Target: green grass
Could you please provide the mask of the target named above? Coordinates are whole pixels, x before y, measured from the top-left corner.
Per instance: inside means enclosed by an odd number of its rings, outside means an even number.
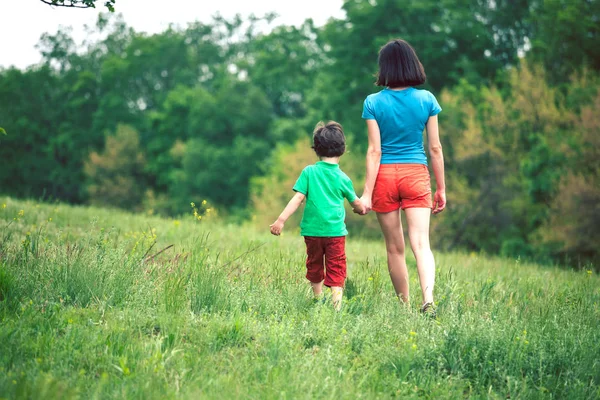
[[[600,280],[595,273],[537,266],[513,260],[485,257],[474,254],[436,254],[438,321],[428,321],[415,311],[420,302],[413,258],[409,260],[412,283],[412,308],[401,307],[395,299],[386,268],[383,243],[348,238],[349,278],[342,312],[336,313],[329,304],[313,306],[304,274],[304,243],[290,228],[280,239],[247,227],[221,225],[215,221],[173,220],[100,209],[40,204],[0,197],[0,240],[0,398],[125,398],[129,399],[198,398],[470,398],[599,398],[600,392]],[[151,258],[169,245],[174,246]]]

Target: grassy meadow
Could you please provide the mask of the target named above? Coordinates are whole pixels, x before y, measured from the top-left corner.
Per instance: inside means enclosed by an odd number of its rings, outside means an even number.
[[[65,399],[121,398],[134,399],[198,398],[290,399],[389,398],[596,399],[600,397],[600,280],[591,267],[576,271],[472,254],[437,254],[436,300],[438,305],[438,321],[425,320],[417,311],[420,299],[414,260],[410,257],[412,307],[401,307],[395,298],[387,272],[383,242],[362,241],[350,234],[347,244],[349,275],[342,312],[336,313],[329,304],[313,304],[304,274],[304,243],[291,225],[279,239],[254,228],[220,224],[208,217],[199,221],[192,216],[175,220],[110,210],[38,203],[0,197],[0,398]]]

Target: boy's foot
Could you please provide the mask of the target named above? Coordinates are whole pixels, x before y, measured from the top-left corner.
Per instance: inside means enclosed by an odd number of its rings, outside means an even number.
[[[322,296],[314,297],[313,296],[313,301],[312,299],[313,304],[317,305],[318,304],[325,304],[327,299],[326,298],[324,295],[320,295]]]
[[[428,302],[424,304],[423,305],[420,311],[423,315],[431,319],[436,319],[437,315],[434,303],[432,302]]]

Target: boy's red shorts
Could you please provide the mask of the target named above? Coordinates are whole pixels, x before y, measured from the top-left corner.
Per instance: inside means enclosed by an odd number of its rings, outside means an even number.
[[[426,165],[420,164],[381,164],[373,191],[372,204],[373,211],[380,213],[386,213],[400,209],[413,208],[432,208],[431,188],[429,171]]]
[[[324,284],[329,287],[344,287],[346,272],[345,237],[316,237],[304,236],[307,250],[307,259],[306,263],[307,271],[306,278],[313,283],[318,283],[324,280]]]

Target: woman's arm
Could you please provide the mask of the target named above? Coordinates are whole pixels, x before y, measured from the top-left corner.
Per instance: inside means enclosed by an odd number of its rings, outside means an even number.
[[[296,193],[282,212],[276,221],[270,226],[270,230],[273,235],[280,235],[285,223],[290,216],[295,212],[305,199],[305,195],[297,191]]]
[[[365,213],[370,211],[372,206],[372,195],[381,160],[381,140],[379,127],[377,121],[373,119],[366,120],[368,132],[368,146],[366,158],[366,176],[365,185],[361,201],[365,209]]]
[[[444,160],[441,142],[439,136],[438,117],[437,115],[429,117],[426,127],[428,138],[428,144],[432,167],[436,180],[436,191],[434,197],[433,214],[436,214],[444,210],[446,203],[445,185]]]

